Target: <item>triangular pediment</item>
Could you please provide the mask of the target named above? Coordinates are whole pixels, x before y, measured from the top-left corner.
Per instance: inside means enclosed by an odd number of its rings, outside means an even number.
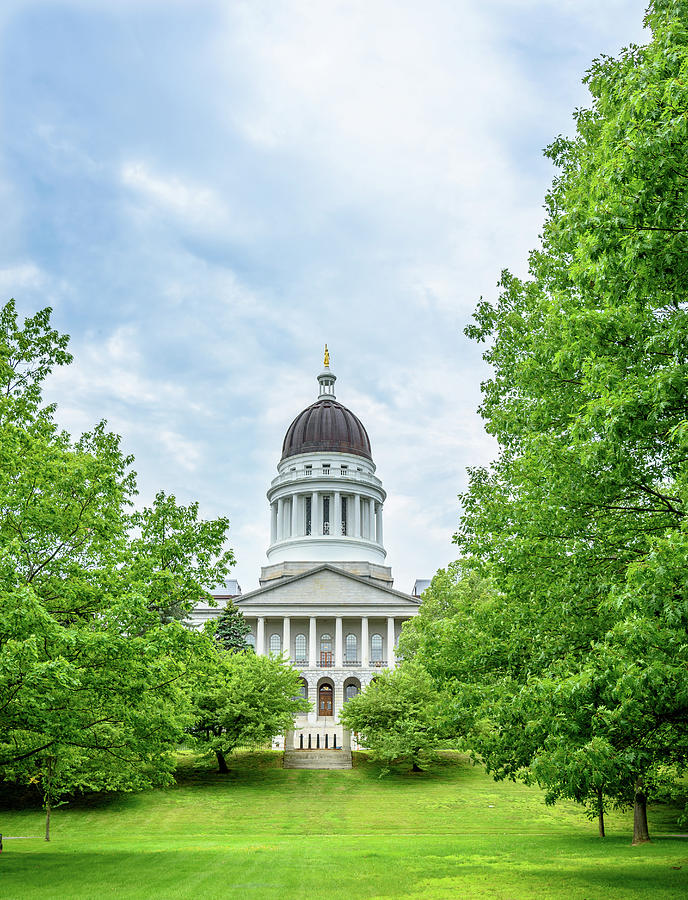
[[[316,565],[311,569],[235,598],[234,604],[247,613],[252,607],[281,606],[302,607],[305,613],[309,608],[328,606],[345,609],[349,607],[353,608],[370,607],[377,610],[407,608],[411,615],[416,611],[420,603],[419,599],[369,579],[353,574],[328,563]]]

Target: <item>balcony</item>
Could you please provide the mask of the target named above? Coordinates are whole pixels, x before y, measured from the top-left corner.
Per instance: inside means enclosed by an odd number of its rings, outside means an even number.
[[[272,481],[271,486],[273,487],[295,481],[300,481],[306,477],[314,479],[323,478],[334,481],[340,479],[355,483],[371,485],[381,488],[382,482],[376,476],[366,472],[353,469],[342,470],[338,468],[315,467],[309,468],[302,467],[277,476]]]
[[[387,667],[387,660],[370,660],[369,665],[375,668],[383,668]]]
[[[361,660],[353,659],[346,659],[342,662],[344,667],[361,667]]]

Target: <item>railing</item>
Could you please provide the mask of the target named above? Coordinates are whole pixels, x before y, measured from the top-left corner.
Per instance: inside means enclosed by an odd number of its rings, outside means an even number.
[[[345,659],[343,664],[344,666],[357,667],[361,666],[361,660],[359,660]]]
[[[376,667],[383,668],[387,666],[387,661],[385,660],[370,660],[369,664],[371,668],[372,667]]]
[[[302,467],[293,471],[289,471],[275,477],[272,482],[272,486],[295,480],[299,480],[304,477],[316,478],[320,477],[327,478],[342,478],[352,481],[381,486],[382,482],[375,476],[367,472],[349,468],[343,471],[338,468],[329,469],[320,467],[307,468]]]

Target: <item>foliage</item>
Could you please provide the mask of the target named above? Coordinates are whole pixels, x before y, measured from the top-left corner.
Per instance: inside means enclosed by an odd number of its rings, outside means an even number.
[[[246,650],[248,646],[246,639],[251,630],[241,611],[232,601],[228,600],[224,609],[218,618],[215,633],[215,638],[224,651],[235,652]]]
[[[433,757],[433,751],[446,735],[443,702],[427,672],[417,662],[407,661],[395,669],[383,671],[359,694],[347,701],[340,715],[340,720],[346,729],[358,733],[360,742],[371,752],[374,759],[388,763],[401,759],[408,760],[416,771],[419,763]]]
[[[495,374],[483,387],[482,415],[501,448],[491,469],[473,469],[457,541],[463,553],[487,565],[505,601],[500,608],[503,627],[519,653],[510,669],[492,659],[488,679],[494,681],[490,720],[480,748],[496,775],[536,777],[550,787],[550,795],[587,801],[599,791],[616,802],[636,802],[635,840],[647,839],[642,820],[646,796],[669,776],[684,771],[688,757],[688,594],[682,573],[688,561],[686,452],[688,376],[688,174],[684,166],[688,111],[688,7],[684,1],[656,0],[647,12],[652,42],[596,61],[587,76],[593,106],[576,114],[577,134],[573,139],[558,138],[546,153],[560,169],[546,201],[547,216],[540,248],[531,255],[528,281],[503,272],[498,302],[480,304],[468,335],[488,344],[485,356]]]
[[[132,540],[130,505],[136,490],[131,458],[121,453],[120,440],[100,423],[76,441],[56,427],[51,406],[41,406],[41,383],[54,365],[70,362],[66,338],[49,328],[49,310],[43,310],[19,325],[14,304],[9,302],[0,313],[0,687],[0,773],[3,778],[39,784],[48,805],[65,792],[76,789],[128,789],[169,782],[173,768],[173,747],[190,721],[190,704],[183,686],[202,638],[175,621],[161,623],[160,586],[166,540],[156,540],[149,525],[163,511],[177,522],[171,533],[184,535],[173,555],[178,582],[185,585],[184,603],[194,597],[193,576],[204,574],[226,523],[217,523],[205,530],[162,494],[154,508],[132,519],[142,528],[139,536]]]
[[[234,559],[232,551],[222,549],[229,523],[224,516],[211,521],[198,519],[198,503],[179,507],[174,497],[161,492],[157,493],[152,507],[145,507],[131,516],[131,525],[138,535],[130,544],[132,559],[130,576],[132,580],[144,585],[150,606],[159,612],[162,621],[184,620],[196,604],[204,600],[212,602],[205,587],[224,582]]]
[[[310,703],[300,697],[300,674],[282,659],[257,655],[251,651],[229,653],[212,647],[208,657],[206,674],[192,685],[195,722],[191,731],[199,745],[216,754],[220,772],[227,772],[225,757],[238,747],[256,747],[271,741],[273,737],[293,728],[295,715],[310,709]]]

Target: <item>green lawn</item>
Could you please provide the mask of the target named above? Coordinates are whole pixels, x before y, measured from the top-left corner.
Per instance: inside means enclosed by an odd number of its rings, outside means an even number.
[[[497,784],[461,757],[452,756],[422,775],[397,773],[384,777],[360,753],[353,771],[281,770],[279,754],[265,752],[234,757],[230,776],[214,775],[209,763],[184,757],[177,786],[166,790],[86,800],[57,810],[53,818],[53,840],[47,845],[40,837],[44,823],[41,811],[0,811],[0,832],[36,838],[6,841],[0,860],[0,898],[183,898],[351,898],[568,898],[688,898],[688,840],[660,836],[677,830],[673,809],[659,806],[651,809],[652,844],[635,848],[630,845],[632,814],[610,814],[607,839],[598,839],[595,828],[572,803],[546,808],[539,791],[514,784]]]

